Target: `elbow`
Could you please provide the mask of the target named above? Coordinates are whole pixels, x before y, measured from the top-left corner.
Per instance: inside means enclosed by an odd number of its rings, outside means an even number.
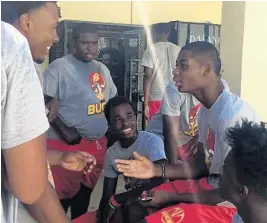
[[[13,191],[11,186],[11,188],[10,188],[16,198],[21,202],[25,204],[30,205],[37,203],[42,197],[44,194],[46,189],[49,185],[47,180],[46,179],[46,183],[41,183],[43,184],[37,183],[33,183],[26,185],[23,186],[25,187],[18,190],[15,189]]]

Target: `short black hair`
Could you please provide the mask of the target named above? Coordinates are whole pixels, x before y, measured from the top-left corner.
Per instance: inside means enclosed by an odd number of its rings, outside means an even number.
[[[236,179],[240,184],[245,185],[252,189],[261,197],[267,201],[267,130],[264,126],[245,120],[243,120],[242,124],[238,124],[228,130],[226,135],[228,142],[232,149],[229,154],[230,158],[233,162],[234,167],[235,171]],[[232,164],[227,163],[228,166]]]
[[[1,1],[1,21],[11,24],[18,20],[20,17],[20,16],[33,10],[39,9],[45,5],[45,4],[50,2],[55,3],[56,5],[57,1]],[[59,7],[59,11],[60,13],[60,9]]]
[[[153,24],[151,30],[152,30],[152,34],[153,33],[165,34],[163,33],[168,34],[170,33],[170,24],[168,23],[156,23],[158,24]]]
[[[110,113],[113,108],[122,104],[129,104],[132,108],[134,110],[133,106],[130,100],[125,97],[121,96],[116,96],[112,98],[107,102],[106,106],[105,104],[104,112],[105,116],[109,124],[110,122]]]
[[[212,44],[208,42],[204,41],[195,41],[197,42],[192,42],[188,44],[187,44],[183,47],[182,47],[181,51],[187,51],[191,52],[193,56],[196,55],[203,54],[209,56],[212,60],[214,68],[215,73],[219,76],[221,76],[220,71],[221,73],[221,61],[219,53],[216,47]]]
[[[93,24],[85,23],[81,23],[77,25],[76,25],[73,30],[72,35],[73,40],[75,40],[79,39],[81,33],[92,33],[97,34],[97,26]]]

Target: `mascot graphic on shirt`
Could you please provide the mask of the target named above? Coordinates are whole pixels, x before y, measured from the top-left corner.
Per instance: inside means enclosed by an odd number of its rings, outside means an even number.
[[[102,77],[100,73],[96,72],[94,72],[89,75],[89,81],[92,88],[95,93],[97,98],[101,101],[103,101],[105,97],[104,93],[105,87],[105,81],[103,77]]]
[[[185,216],[184,210],[182,208],[176,207],[177,208],[173,208],[169,210],[163,211],[161,213],[161,222],[164,223],[178,223],[182,222],[183,218],[184,220],[184,214]]]
[[[198,134],[198,130],[197,119],[199,111],[202,105],[200,104],[197,105],[190,109],[189,114],[189,131],[184,131],[184,134],[192,137],[196,136]]]

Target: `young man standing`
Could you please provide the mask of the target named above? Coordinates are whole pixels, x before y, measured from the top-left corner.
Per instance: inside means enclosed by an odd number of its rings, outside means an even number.
[[[236,215],[232,223],[267,223],[267,196],[266,192],[267,184],[267,130],[259,125],[246,121],[241,124],[228,130],[227,139],[232,150],[229,153],[224,164],[219,183],[219,189],[221,196],[232,203],[237,207],[238,213],[240,216]]]
[[[85,151],[96,156],[97,161],[97,165],[90,174],[84,176],[78,173],[67,171],[60,167],[53,167],[52,169],[57,193],[66,212],[70,206],[71,208],[72,220],[87,212],[90,200],[91,193],[100,175],[103,166],[106,149],[106,141],[105,134],[107,130],[107,122],[104,116],[104,106],[106,102],[117,94],[117,90],[113,82],[109,71],[105,65],[93,59],[98,54],[98,37],[96,27],[83,23],[74,28],[73,32],[74,48],[74,53],[56,60],[52,62],[44,73],[44,93],[49,96],[57,98],[60,102],[58,115],[66,125],[81,137],[81,141],[74,145],[69,145],[61,139],[59,134],[51,127],[48,133],[48,137],[47,146],[49,150],[70,151]]]
[[[132,105],[130,101],[123,97],[114,97],[105,105],[105,115],[110,127],[110,130],[118,140],[112,146],[108,148],[105,159],[104,170],[104,185],[102,198],[100,203],[99,212],[102,222],[105,222],[104,219],[107,215],[104,211],[109,203],[115,201],[120,204],[119,206],[123,205],[125,201],[131,198],[136,198],[142,191],[150,189],[164,182],[161,179],[141,180],[125,177],[125,189],[129,192],[115,195],[118,178],[120,174],[116,168],[114,161],[116,159],[131,159],[133,151],[137,152],[148,158],[151,162],[158,163],[166,163],[166,159],[163,142],[161,138],[146,131],[136,131],[136,119]],[[129,220],[128,222],[133,222]]]
[[[172,71],[174,70],[177,57],[180,50],[180,47],[168,41],[169,32],[169,24],[164,23],[160,23],[152,26],[152,31],[151,31],[154,44],[152,44],[146,50],[143,55],[141,65],[145,67],[144,86],[144,95],[145,115],[146,119],[150,120],[155,113],[159,110],[165,87],[172,81]]]
[[[1,48],[2,64],[2,127],[2,156],[2,200],[4,204],[4,213],[5,217],[4,221],[12,222],[17,220],[20,222],[30,222],[34,221],[26,211],[22,213],[21,211],[23,207],[17,211],[17,202],[10,192],[12,192],[27,209],[37,221],[41,222],[45,221],[54,222],[69,222],[61,207],[57,197],[47,180],[46,175],[45,189],[39,199],[34,202],[30,202],[26,199],[32,199],[36,195],[36,191],[42,190],[40,177],[42,177],[39,167],[35,165],[41,153],[48,160],[51,165],[59,165],[70,170],[81,171],[85,168],[89,167],[90,162],[89,154],[73,153],[49,152],[45,155],[40,148],[45,148],[45,141],[40,140],[47,135],[40,136],[34,139],[34,134],[41,134],[40,118],[44,112],[43,100],[43,96],[39,97],[39,88],[41,89],[33,64],[33,60],[39,63],[43,62],[50,46],[58,40],[56,28],[59,17],[59,12],[56,2],[1,2],[1,20],[11,24],[2,23],[2,44]],[[32,184],[32,178],[37,185],[33,189],[26,191],[29,187],[27,182]],[[9,126],[11,118],[17,121],[16,128]],[[9,141],[8,145],[18,144],[10,150],[5,149],[7,143],[3,140]],[[24,105],[31,109],[23,113],[21,117],[17,116],[20,112],[25,110]],[[31,156],[26,156],[27,160],[23,161],[24,155],[19,155],[20,151],[24,154],[31,154]],[[12,139],[19,133],[19,139],[12,143]],[[15,171],[17,181],[13,180],[12,171]],[[30,130],[36,125],[40,126],[36,130]],[[5,126],[6,118],[9,118],[9,124]],[[52,184],[52,177],[50,174],[49,180]],[[38,175],[33,176],[31,170]],[[34,111],[30,108],[34,105]],[[41,161],[36,164],[43,164]],[[15,89],[20,89],[18,93]],[[29,182],[26,177],[30,177]],[[44,172],[48,170],[45,167]],[[38,109],[42,109],[41,113]],[[18,174],[22,177],[18,178]]]
[[[234,94],[224,88],[220,75],[221,63],[218,51],[212,44],[205,42],[195,42],[184,46],[179,54],[177,62],[177,66],[174,72],[175,76],[174,79],[178,88],[179,92],[193,94],[204,106],[199,115],[199,142],[198,151],[195,158],[183,164],[173,165],[167,165],[165,169],[157,165],[153,165],[149,160],[135,153],[136,160],[127,161],[125,160],[117,160],[117,166],[118,170],[128,177],[135,177],[143,179],[160,176],[179,180],[163,184],[147,193],[153,198],[151,202],[146,203],[146,206],[150,206],[154,207],[159,205],[163,206],[175,203],[198,203],[216,205],[224,201],[220,196],[218,192],[218,182],[220,174],[220,170],[223,165],[224,160],[231,148],[225,140],[225,130],[244,118],[253,121],[260,122],[259,118],[255,111],[244,101]],[[194,179],[189,181],[183,179]],[[149,217],[146,218],[149,222]]]

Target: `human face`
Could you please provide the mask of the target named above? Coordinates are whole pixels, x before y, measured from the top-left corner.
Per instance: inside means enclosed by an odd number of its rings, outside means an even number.
[[[181,51],[178,56],[176,63],[176,67],[173,72],[174,77],[173,79],[180,92],[187,93],[193,93],[193,92],[202,88],[205,80],[204,77],[205,70],[201,63],[197,60],[198,55],[193,57],[191,52],[185,51]]]
[[[78,58],[84,62],[89,62],[93,60],[96,56],[98,51],[98,35],[95,33],[81,33],[78,39],[76,40],[75,45],[75,54],[77,57]]]
[[[121,104],[121,105],[114,107],[111,111],[111,118],[110,116],[111,123],[111,127],[112,131],[114,131],[119,139],[128,139],[132,138],[136,136],[136,118],[134,112],[132,108],[129,104]]]
[[[33,10],[27,14],[23,14],[20,19],[20,26],[24,35],[27,39],[29,43],[32,54],[34,61],[38,63],[42,63],[45,59],[45,57],[49,52],[50,47],[56,42],[58,42],[57,27],[59,19],[59,11],[56,3],[48,2],[39,9]]]

